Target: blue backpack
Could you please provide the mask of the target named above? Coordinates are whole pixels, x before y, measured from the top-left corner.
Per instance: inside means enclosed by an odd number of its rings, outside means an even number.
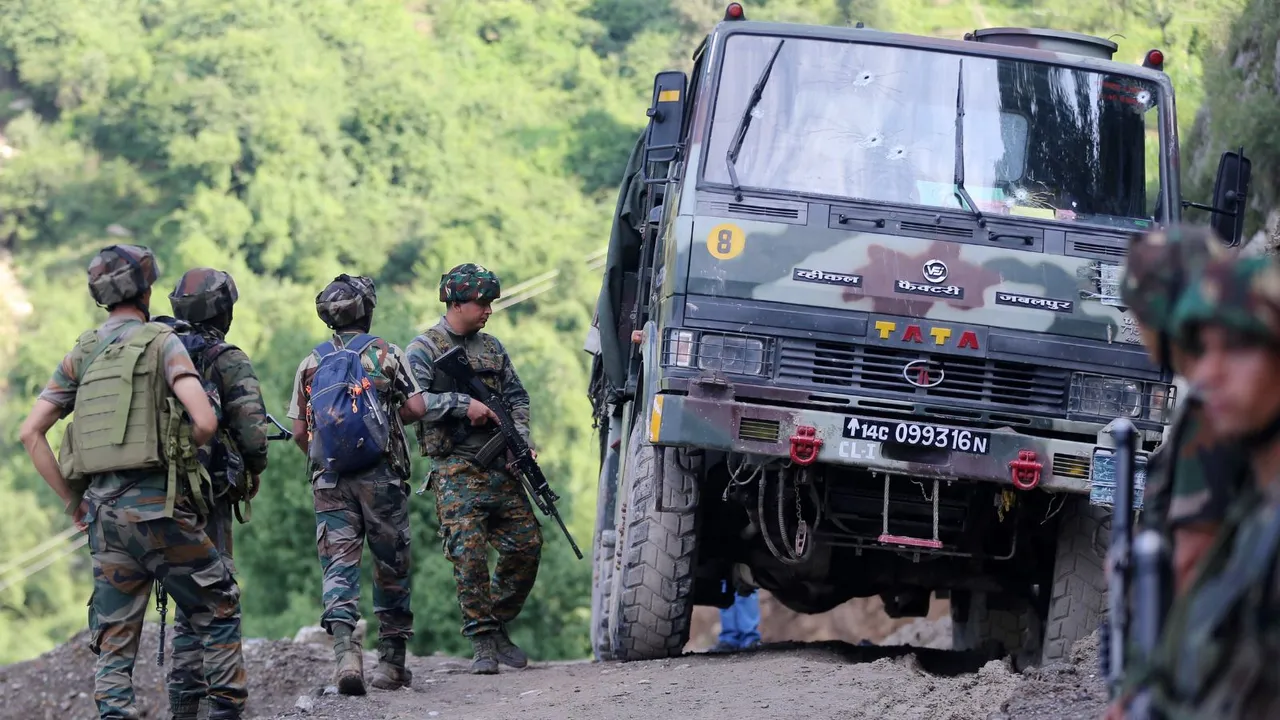
[[[330,341],[317,346],[314,351],[319,357],[318,365],[311,379],[309,409],[311,432],[309,457],[312,463],[323,470],[343,474],[366,470],[383,461],[390,446],[390,428],[387,417],[379,401],[379,394],[363,368],[360,355],[376,337],[362,333],[345,346]]]

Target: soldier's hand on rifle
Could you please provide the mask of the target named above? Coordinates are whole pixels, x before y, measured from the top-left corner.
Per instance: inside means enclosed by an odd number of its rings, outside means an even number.
[[[76,527],[81,531],[87,531],[87,523],[84,522],[83,518],[87,511],[87,501],[82,500],[73,513],[73,521]]]
[[[468,407],[466,414],[472,425],[475,426],[481,425],[490,420],[496,423],[498,419],[491,409],[486,405],[478,400],[472,398]]]

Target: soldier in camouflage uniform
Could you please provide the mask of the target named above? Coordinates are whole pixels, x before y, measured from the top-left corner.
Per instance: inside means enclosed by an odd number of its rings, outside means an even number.
[[[1170,320],[1173,340],[1185,350],[1185,375],[1201,390],[1204,418],[1218,434],[1235,442],[1248,461],[1251,481],[1242,485],[1231,501],[1220,530],[1185,592],[1176,598],[1149,668],[1135,668],[1134,684],[1148,691],[1159,716],[1173,720],[1184,718],[1280,718],[1280,542],[1280,382],[1280,268],[1269,258],[1232,257],[1209,262],[1191,281],[1173,309]]]
[[[540,529],[518,479],[504,466],[510,460],[491,409],[457,389],[451,378],[435,371],[434,360],[453,347],[462,346],[479,379],[505,400],[520,435],[529,442],[529,399],[501,342],[481,331],[491,312],[491,302],[501,296],[498,276],[479,265],[468,263],[452,268],[440,281],[440,299],[448,308],[440,322],[411,341],[405,352],[418,385],[426,390],[426,414],[418,429],[421,453],[434,461],[428,483],[434,488],[445,556],[452,562],[463,620],[462,634],[470,638],[474,647],[473,674],[498,673],[498,662],[520,669],[528,664],[527,655],[511,641],[506,627],[519,613],[536,580],[542,541]],[[498,560],[491,578],[487,554],[489,544],[497,550]]]
[[[169,298],[176,318],[182,322],[183,331],[198,335],[189,347],[202,348],[201,357],[191,356],[206,384],[216,389],[221,408],[219,441],[209,445],[220,458],[201,457],[211,475],[214,493],[205,530],[234,575],[232,525],[235,500],[250,499],[256,494],[259,475],[267,468],[268,422],[260,385],[249,359],[242,350],[225,342],[238,292],[231,275],[209,268],[195,268],[184,274]],[[178,609],[168,683],[171,709],[175,720],[196,720],[199,704],[206,694],[203,644],[185,613]]]
[[[241,650],[239,588],[192,506],[194,448],[209,441],[218,423],[192,362],[179,339],[166,326],[148,322],[151,290],[160,270],[149,248],[118,244],[100,250],[88,267],[88,282],[93,299],[110,313],[99,328],[86,332],[59,365],[21,429],[20,436],[38,472],[60,496],[88,535],[95,582],[90,605],[91,650],[98,655],[94,697],[101,718],[140,718],[134,699],[132,673],[151,588],[160,579],[209,649],[204,661],[211,702],[209,720],[240,718],[246,699],[246,676]],[[68,428],[61,455],[56,459],[46,437],[54,423],[84,405]],[[190,430],[175,422],[181,406],[191,418]],[[125,396],[117,379],[126,372],[134,379]],[[100,435],[121,434],[104,441],[92,431],[106,429]]]
[[[382,690],[408,686],[413,678],[406,666],[406,641],[413,636],[413,616],[410,603],[411,555],[408,504],[410,461],[402,422],[414,422],[425,413],[424,399],[398,347],[378,337],[362,352],[361,363],[391,421],[391,451],[382,463],[366,471],[338,476],[312,466],[313,495],[317,527],[316,542],[323,573],[323,611],[321,623],[334,638],[337,686],[343,695],[365,694],[362,646],[352,635],[359,618],[359,581],[363,545],[366,539],[375,560],[373,598],[379,625],[379,661],[371,683]],[[333,332],[334,347],[341,347],[359,335],[369,332],[377,296],[372,278],[342,274],[316,296],[317,314]],[[312,351],[298,366],[288,415],[293,421],[293,436],[304,453],[309,453],[310,381],[318,366],[318,354]]]
[[[1165,534],[1173,549],[1175,584],[1179,590],[1186,587],[1196,563],[1212,542],[1233,493],[1246,475],[1242,456],[1236,444],[1218,439],[1205,421],[1200,399],[1193,393],[1181,402],[1167,439],[1149,459],[1142,523]],[[1186,226],[1135,236],[1129,250],[1121,292],[1123,301],[1138,322],[1142,340],[1154,362],[1182,373],[1185,362],[1177,346],[1170,341],[1170,319],[1173,305],[1184,288],[1187,277],[1193,275],[1211,259],[1227,257],[1233,252],[1208,228]]]

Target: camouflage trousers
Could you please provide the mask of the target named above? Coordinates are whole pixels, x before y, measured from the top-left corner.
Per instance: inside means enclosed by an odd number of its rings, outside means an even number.
[[[175,612],[170,669],[167,680],[171,707],[196,703],[206,696],[208,689],[205,670],[205,654],[204,643],[185,612],[179,607]],[[232,556],[233,548],[232,528],[234,523],[232,502],[224,499],[214,503],[205,527],[205,533],[219,552],[230,573],[234,576],[235,568]]]
[[[411,611],[411,554],[408,509],[408,487],[388,469],[339,478],[333,487],[313,487],[317,527],[316,542],[323,573],[323,610],[321,623],[331,635],[333,623],[344,623],[354,628],[360,618],[359,607],[360,568],[363,548],[366,539],[375,562],[373,576],[373,606],[379,620],[379,638],[410,638],[413,634],[413,615]]]
[[[437,461],[432,474],[444,554],[453,565],[462,620],[462,635],[471,636],[493,631],[517,617],[534,585],[540,561],[542,538],[539,525],[518,481],[507,472],[481,469],[466,459],[452,457]],[[488,545],[497,551],[498,559],[491,578],[488,563]]]
[[[97,656],[94,697],[101,718],[138,718],[132,679],[144,618],[155,579],[160,580],[201,641],[211,711],[235,718],[243,711],[247,696],[247,678],[241,647],[239,588],[217,550],[192,514],[178,506],[173,517],[137,522],[127,520],[127,511],[116,509],[111,502],[91,502],[87,515],[94,579],[93,595],[90,602],[91,649]]]

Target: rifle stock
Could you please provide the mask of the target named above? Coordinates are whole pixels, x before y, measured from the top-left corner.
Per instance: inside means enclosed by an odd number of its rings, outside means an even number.
[[[274,435],[269,435],[267,438],[268,441],[284,440],[289,440],[293,438],[293,433],[283,425],[273,416],[269,413],[267,413],[266,417],[280,432]]]
[[[583,559],[583,555],[563,521],[555,504],[560,499],[550,486],[532,454],[532,450],[520,435],[502,397],[492,391],[478,379],[469,363],[464,349],[459,346],[450,349],[434,361],[435,369],[445,374],[491,409],[498,418],[498,425],[507,447],[514,459],[512,467],[531,501],[543,514],[553,518],[568,541],[578,559]]]

